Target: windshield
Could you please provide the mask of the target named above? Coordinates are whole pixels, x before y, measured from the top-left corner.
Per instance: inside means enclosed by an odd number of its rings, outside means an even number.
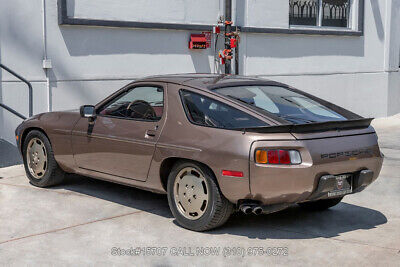
[[[229,97],[234,98],[242,102],[244,102],[257,108],[266,111],[295,124],[299,124],[319,122],[347,120],[345,117],[325,106],[303,95],[278,86],[259,86],[252,85],[250,86],[243,86],[227,87],[215,89],[215,91]]]

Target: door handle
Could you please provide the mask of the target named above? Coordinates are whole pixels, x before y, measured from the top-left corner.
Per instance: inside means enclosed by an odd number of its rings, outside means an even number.
[[[145,134],[145,138],[151,138],[156,136],[156,131],[154,130],[147,130]]]

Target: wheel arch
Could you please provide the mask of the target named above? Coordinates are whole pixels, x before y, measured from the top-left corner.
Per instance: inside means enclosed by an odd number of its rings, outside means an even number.
[[[24,143],[28,134],[33,131],[35,130],[40,132],[44,134],[51,144],[50,138],[49,137],[45,131],[41,128],[37,127],[29,127],[24,130],[21,136],[20,144],[20,152],[23,153],[23,149]]]
[[[218,180],[217,178],[214,171],[206,164],[202,162],[195,160],[187,158],[177,157],[170,157],[163,160],[160,166],[159,172],[161,183],[162,185],[164,190],[167,191],[168,176],[172,169],[175,164],[180,161],[186,161],[196,163],[201,165],[212,173],[217,183],[218,188],[219,186]]]

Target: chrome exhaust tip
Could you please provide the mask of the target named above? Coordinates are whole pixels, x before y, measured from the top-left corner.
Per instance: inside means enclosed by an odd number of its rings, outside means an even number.
[[[252,213],[253,209],[252,207],[247,205],[244,205],[240,207],[240,209],[243,213],[247,215]]]
[[[258,206],[256,207],[251,211],[256,215],[258,215],[262,214],[263,211],[262,207]]]

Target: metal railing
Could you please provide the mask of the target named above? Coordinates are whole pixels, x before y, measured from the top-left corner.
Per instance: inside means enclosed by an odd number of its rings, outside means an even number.
[[[29,98],[29,116],[30,118],[33,114],[33,91],[31,83],[21,76],[15,72],[4,65],[0,63],[0,68],[6,70],[6,71],[26,84],[27,84],[28,88]],[[2,103],[0,103],[0,107],[2,107],[20,118],[25,120],[26,118],[25,116],[6,105]]]
[[[289,3],[290,13],[290,17],[297,18],[316,18],[318,13],[318,3],[315,1],[290,1]]]

